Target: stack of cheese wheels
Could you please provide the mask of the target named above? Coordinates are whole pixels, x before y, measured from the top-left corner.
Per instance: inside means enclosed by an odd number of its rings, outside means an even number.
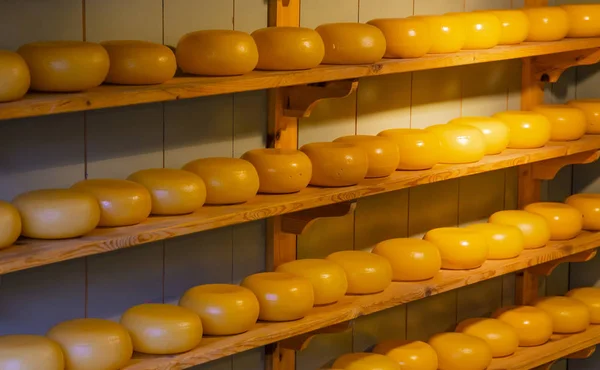
[[[509,139],[508,148],[519,149],[528,149],[542,147],[550,140],[551,132],[551,125],[547,118],[543,115],[538,113],[525,111],[507,111],[496,113],[493,117],[501,120],[508,126],[510,134]]]
[[[505,124],[499,119],[488,117],[462,117],[454,119],[447,123],[450,124],[469,126],[479,129],[483,135],[485,147],[485,155],[491,155],[498,154],[505,150],[509,141],[509,130],[506,124]]]
[[[11,246],[18,238],[21,233],[22,229],[21,217],[16,207],[9,203],[8,202],[0,201],[0,249],[2,249]]]
[[[325,47],[322,39],[318,32],[310,28],[296,27],[269,27],[255,30],[251,35],[256,43],[258,50],[259,57],[256,69],[263,70],[301,70],[314,68],[322,62],[325,52]]]
[[[529,32],[526,41],[535,42],[540,42],[557,41],[562,39],[567,36],[569,29],[569,19],[565,10],[559,7],[528,7],[523,9],[529,21]]]
[[[64,356],[60,347],[57,343],[43,336],[31,335],[7,335],[5,336],[0,336],[0,369],[11,370],[65,370],[65,365]]]
[[[313,287],[310,280],[306,278],[287,273],[277,272],[265,272],[251,275],[244,278],[241,285],[247,288],[253,292],[257,298],[260,306],[259,319],[266,321],[290,321],[299,319],[304,317],[314,305],[314,296]]]
[[[589,327],[590,321],[590,311],[587,305],[579,300],[573,298],[558,296],[544,297],[537,300],[534,306],[544,311],[551,317],[553,332],[561,334],[568,334],[580,332],[585,330]]]
[[[532,249],[544,247],[550,239],[551,234],[549,225],[544,217],[526,211],[516,210],[507,210],[503,211],[499,211],[491,215],[488,221],[493,224],[505,225],[518,227],[522,232],[524,239],[524,249]]]
[[[590,314],[590,324],[600,324],[600,288],[594,287],[584,287],[570,290],[565,296],[578,300],[583,303],[588,307]]]
[[[373,349],[373,353],[379,354],[387,356],[395,361],[400,365],[401,369],[436,370],[438,369],[438,361],[437,354],[433,348],[427,343],[420,341],[398,340],[387,340],[376,345]]]
[[[389,18],[385,19],[373,19],[367,23],[381,29],[386,41],[386,49],[384,57],[389,58],[418,58],[423,56],[429,52],[432,44],[432,40],[428,24],[422,20],[411,18]]]
[[[540,105],[533,108],[533,111],[544,115],[549,121],[551,125],[551,133],[550,140],[557,141],[568,141],[580,139],[585,133],[586,129],[586,118],[584,113],[579,109],[566,105]]]
[[[583,217],[583,223],[582,228],[586,230],[595,231],[600,230],[600,194],[575,194],[570,196],[566,199],[566,203],[580,211]]]
[[[568,102],[567,104],[583,111],[586,117],[586,134],[600,134],[600,99],[583,99],[581,100],[573,100]]]
[[[312,163],[312,173],[310,184],[318,186],[337,187],[355,185],[366,177],[368,169],[368,159],[366,151],[361,147],[352,144],[340,142],[317,142],[304,145],[299,149],[306,154]]]
[[[334,362],[332,366],[333,369],[353,370],[400,370],[404,369],[393,359],[384,355],[373,353],[360,352],[358,353],[351,353],[340,356]]]
[[[428,342],[436,352],[438,357],[438,369],[443,370],[485,370],[490,364],[492,360],[492,350],[486,341],[477,337],[461,333],[453,333],[441,333],[433,335]]]
[[[386,50],[386,40],[382,32],[376,27],[368,24],[356,23],[332,23],[320,25],[315,29],[321,37],[325,47],[324,57],[322,61],[323,64],[370,64],[381,60]]]
[[[511,326],[505,322],[497,319],[487,318],[473,318],[464,320],[458,324],[455,331],[477,337],[485,341],[490,347],[494,358],[499,357],[503,357],[511,355],[515,352],[519,345],[519,338],[516,330]]]
[[[553,321],[549,314],[543,310],[532,306],[514,306],[510,307],[506,307],[496,310],[491,316],[508,324],[514,328],[519,338],[519,346],[524,347],[537,346],[546,343],[551,337],[553,330]]]
[[[410,18],[424,21],[428,25],[432,42],[429,52],[433,54],[454,53],[460,51],[464,46],[466,39],[466,33],[465,26],[460,17],[453,15],[434,15],[430,16],[414,16]]]
[[[432,243],[425,240],[409,238],[397,238],[380,242],[373,248],[372,253],[379,255],[387,259],[392,265],[393,281],[418,281],[430,279],[436,275],[440,269],[442,264],[441,256],[437,247]]]
[[[529,31],[529,22],[528,18],[522,10],[492,10],[488,12],[498,17],[501,24],[501,33],[499,41],[499,45],[512,45],[522,43],[527,38]]]
[[[346,136],[335,139],[334,142],[339,142],[353,144],[365,150],[368,158],[368,168],[366,176],[368,178],[386,177],[395,171],[400,160],[398,147],[392,139],[380,136],[358,135]]]
[[[277,272],[281,272],[288,273],[306,278],[310,281],[313,287],[314,295],[314,305],[322,305],[335,303],[345,295],[348,289],[348,283],[344,269],[338,264],[334,262],[322,259],[301,259],[279,265],[276,269]]]
[[[440,251],[442,263],[441,266],[444,269],[460,270],[467,269],[472,269],[480,267],[488,257],[489,253],[489,248],[486,237],[480,232],[464,228],[448,227],[443,227],[430,230],[425,234],[424,239],[433,243]]]
[[[186,291],[179,301],[179,305],[195,312],[200,318],[202,322],[203,333],[209,335],[230,335],[239,334],[247,331],[254,326],[258,318],[259,312],[259,303],[256,297],[252,291],[248,289],[237,285],[227,284],[207,284],[194,287]]]
[[[392,278],[392,268],[388,260],[378,255],[362,251],[339,251],[331,254],[326,257],[327,260],[334,262],[340,265],[345,271],[348,283],[347,293],[352,294],[371,294],[380,292],[384,290],[391,284]]]
[[[6,50],[0,50],[0,81],[4,81],[0,87],[0,103],[17,100],[23,97],[27,92],[30,86],[30,73],[27,65],[24,59],[18,54],[14,52]]]
[[[66,368],[70,370],[118,370],[125,366],[131,358],[133,351],[132,340],[126,328],[119,324],[108,320],[88,318],[71,320],[60,323],[50,329],[46,336],[58,343],[64,353]]]
[[[429,126],[426,130],[435,134],[438,138],[440,142],[442,155],[440,158],[440,163],[454,164],[469,163],[476,162],[482,159],[486,151],[486,147],[484,137],[482,133],[479,129],[470,126],[454,124],[452,125],[444,124]]]
[[[576,38],[585,37],[593,37],[600,36],[600,4],[579,4],[575,5],[561,5],[561,8],[566,12],[569,22],[569,30],[566,37],[572,37]]]
[[[499,18],[493,14],[482,12],[465,12],[461,13],[449,13],[449,15],[457,15],[463,22],[466,34],[466,38],[462,49],[472,50],[477,49],[488,49],[497,46],[500,40],[502,27]]]
[[[424,170],[429,169],[440,162],[441,152],[440,141],[434,133],[420,129],[390,129],[379,132],[378,136],[387,137],[391,139],[397,144],[399,149],[400,159],[397,170]]]
[[[527,205],[524,210],[544,217],[550,228],[550,240],[566,240],[571,239],[581,232],[583,225],[583,218],[582,214],[578,209],[567,204],[552,202],[540,202]]]
[[[310,181],[312,174],[312,164],[308,156],[299,150],[289,149],[279,149],[267,148],[265,149],[253,149],[243,154],[242,159],[249,161],[257,171],[259,179],[259,192],[270,194],[284,194],[297,192],[307,187]]]
[[[515,258],[523,251],[525,244],[525,239],[523,233],[517,226],[486,223],[474,224],[467,226],[466,228],[474,230],[484,235],[487,240],[489,250],[488,259],[494,260]]]

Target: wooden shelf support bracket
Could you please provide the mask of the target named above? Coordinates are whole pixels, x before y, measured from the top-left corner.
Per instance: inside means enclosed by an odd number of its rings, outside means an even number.
[[[549,82],[555,83],[564,71],[570,67],[595,64],[600,61],[600,48],[591,48],[593,49],[588,49],[552,54],[534,57],[532,62],[534,66],[535,76],[538,81]]]
[[[317,330],[294,337],[285,340],[280,342],[280,346],[286,350],[301,351],[307,348],[310,343],[316,336],[324,334],[332,334],[341,333],[351,329],[353,324],[352,320],[333,325],[328,327]]]
[[[346,80],[318,83],[306,85],[293,86],[281,88],[284,101],[284,109],[283,114],[288,117],[302,118],[309,117],[311,113],[319,101],[326,99],[337,99],[346,97],[355,92],[358,86],[358,79]]]
[[[574,263],[585,262],[589,261],[595,257],[597,253],[597,249],[592,249],[553,261],[534,266],[528,269],[530,273],[539,276],[549,276],[560,264],[565,263]]]
[[[550,180],[554,178],[560,170],[562,168],[568,165],[577,164],[586,164],[594,162],[600,158],[600,151],[594,150],[556,158],[535,163],[532,164],[532,175],[535,180]]]
[[[333,204],[316,208],[309,209],[297,212],[286,214],[281,217],[282,219],[281,230],[286,233],[298,235],[302,234],[310,225],[320,218],[337,217],[341,217],[354,212],[356,205],[356,201],[351,201]]]
[[[570,359],[585,359],[590,357],[595,353],[596,347],[597,346],[591,346],[566,356],[563,358]],[[559,360],[555,360],[540,366],[536,367],[531,370],[551,370],[552,366]]]

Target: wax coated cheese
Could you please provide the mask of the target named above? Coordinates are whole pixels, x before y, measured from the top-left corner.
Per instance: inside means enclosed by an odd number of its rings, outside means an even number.
[[[9,203],[8,202],[0,201],[0,249],[2,249],[11,246],[18,238],[21,233],[22,228],[21,217],[16,207]]]
[[[579,210],[583,216],[583,229],[593,231],[600,231],[600,194],[575,194],[570,196],[566,199],[565,203]]]
[[[310,182],[311,185],[319,186],[338,187],[355,185],[366,177],[368,169],[368,159],[366,151],[362,147],[348,143],[338,142],[317,142],[304,145],[299,149],[308,156],[312,164],[312,174]]]
[[[433,43],[428,24],[422,20],[411,18],[387,18],[383,19],[376,19],[366,22],[380,29],[385,37],[386,43],[386,50],[384,56],[386,58],[418,58],[423,56],[428,53]]]
[[[501,35],[501,24],[499,18],[493,14],[484,12],[463,12],[461,13],[450,13],[450,15],[455,15],[461,18],[466,32],[466,38],[462,49],[472,50],[477,49],[488,49],[498,45]]]
[[[17,51],[27,63],[31,76],[31,90],[46,92],[74,92],[86,90],[100,85],[105,79],[109,70],[109,57],[107,52],[101,45],[89,42],[73,41],[49,41],[45,42],[36,42],[23,45]]]
[[[567,334],[580,332],[586,330],[589,326],[591,318],[588,306],[579,300],[573,298],[560,296],[542,297],[536,301],[535,306],[549,314],[552,319],[553,333]]]
[[[322,64],[370,64],[381,60],[386,50],[386,40],[382,32],[376,27],[368,24],[347,22],[349,23],[332,23],[320,25],[316,29],[323,41],[325,48]]]
[[[251,163],[243,159],[233,158],[214,157],[198,159],[187,163],[182,169],[193,173],[201,177],[206,187],[206,204],[232,204],[243,203],[249,200],[257,194],[259,187],[259,177],[257,171]]]
[[[46,335],[60,345],[65,357],[66,370],[118,370],[127,364],[133,353],[133,348],[130,336],[126,329],[121,325],[112,321],[101,319],[87,318],[66,321],[58,324],[51,328]]]
[[[152,198],[152,208],[151,213],[157,215],[175,215],[191,213],[203,206],[206,199],[206,187],[202,179],[195,174],[188,171],[173,169],[162,168],[141,170],[130,175],[127,179],[133,181],[142,185],[148,189]]]
[[[490,13],[498,17],[501,24],[501,34],[499,42],[499,45],[512,45],[522,43],[526,39],[529,32],[529,20],[525,13],[521,10],[491,10]]]
[[[550,140],[557,141],[567,141],[576,140],[582,137],[585,133],[587,124],[586,123],[586,117],[582,110],[566,105],[556,104],[558,105],[540,105],[533,108],[533,111],[542,114],[548,119],[551,124],[551,133]]]
[[[380,136],[360,135],[353,135],[351,136],[346,136],[335,139],[334,142],[339,142],[352,144],[364,149],[368,158],[368,170],[366,176],[368,178],[384,177],[388,176],[396,170],[400,159],[398,146],[392,139]]]
[[[454,53],[460,51],[463,47],[466,41],[466,31],[465,26],[461,18],[455,15],[430,15],[426,16],[413,16],[408,18],[421,20],[428,24],[432,43],[428,53],[435,54]]]
[[[579,4],[575,5],[561,5],[561,8],[566,11],[569,22],[569,30],[566,37],[572,37],[576,38],[585,37],[595,37],[600,36],[600,4]]]
[[[511,326],[505,322],[497,319],[487,318],[473,318],[464,320],[457,325],[456,332],[462,333],[477,337],[485,341],[491,348],[493,357],[503,357],[511,355],[515,352],[519,345],[519,337],[516,330]]]
[[[448,124],[454,124],[474,127],[480,130],[483,135],[485,146],[485,155],[491,155],[498,154],[505,150],[509,141],[509,130],[507,125],[499,119],[488,117],[481,117],[474,116],[470,117],[462,117],[454,119],[448,122]]]
[[[486,237],[482,233],[465,228],[447,227],[443,227],[430,230],[425,234],[424,239],[433,243],[440,251],[442,262],[441,268],[455,270],[472,269],[480,267],[488,257],[489,253],[489,248]]]
[[[435,134],[440,141],[441,149],[440,163],[456,164],[477,162],[482,159],[486,151],[485,139],[483,133],[478,129],[470,126],[454,124],[452,125],[444,124],[429,126],[426,130]]]
[[[587,306],[590,312],[590,324],[600,324],[600,288],[594,287],[584,287],[570,290],[565,296],[578,300],[583,303]]]
[[[252,34],[258,48],[259,58],[258,63],[256,68],[260,70],[301,70],[313,68],[319,65],[323,60],[325,53],[325,47],[322,39],[318,32],[310,28],[298,27],[268,27],[254,31]]]
[[[433,348],[428,344],[421,341],[399,340],[388,340],[377,344],[373,349],[373,353],[385,355],[394,360],[400,365],[401,369],[418,370],[438,370],[438,361],[437,354]]]
[[[490,347],[484,340],[477,337],[461,333],[440,333],[432,336],[428,342],[436,352],[438,357],[438,370],[485,370],[490,364],[492,360],[492,351]]]
[[[551,316],[543,310],[532,306],[514,306],[510,307],[506,307],[496,310],[491,316],[511,325],[516,331],[519,338],[519,346],[523,347],[538,346],[547,342],[551,337],[553,330],[553,324]]]
[[[522,232],[517,226],[486,223],[480,224],[473,224],[466,227],[479,232],[486,237],[489,248],[489,252],[488,259],[494,260],[515,258],[523,251],[525,244],[525,238]]]
[[[339,251],[328,255],[326,259],[340,265],[346,273],[348,284],[348,288],[347,293],[354,294],[371,294],[380,292],[387,288],[391,283],[392,279],[392,268],[390,262],[386,259],[378,255],[362,251]]]
[[[91,179],[81,181],[70,187],[75,190],[88,193],[95,197],[100,205],[101,211],[100,220],[97,226],[104,227],[113,227],[133,225],[142,222],[149,216],[152,205],[151,195],[147,189],[141,185],[131,181],[115,179]]]
[[[306,278],[310,281],[313,287],[314,295],[314,305],[320,305],[330,304],[336,302],[345,295],[348,288],[348,283],[345,271],[340,265],[334,262],[323,259],[301,259],[281,264],[276,269],[277,272],[281,272],[288,273]]]
[[[287,273],[277,272],[266,272],[255,274],[248,276],[243,280],[241,285],[251,290],[258,299],[260,308],[259,319],[265,321],[273,321],[275,322],[296,320],[304,317],[314,305],[314,293],[312,284],[310,280],[306,278]]]
[[[297,192],[307,187],[312,175],[312,164],[308,156],[299,150],[289,149],[279,149],[268,148],[264,149],[253,149],[243,154],[242,159],[249,161],[256,168],[259,178],[259,192],[273,194],[281,194]]]
[[[573,100],[566,103],[571,106],[575,107],[583,111],[586,117],[586,134],[600,134],[600,99],[584,99],[580,100]]]
[[[509,127],[509,139],[508,148],[519,149],[528,149],[542,147],[550,140],[551,132],[551,125],[548,119],[543,115],[538,113],[526,111],[508,111],[495,113],[494,117],[504,122]]]
[[[523,9],[529,21],[529,32],[526,41],[535,42],[557,41],[562,39],[568,34],[569,28],[569,19],[566,11],[559,7],[528,7]]]
[[[351,353],[340,356],[334,362],[332,366],[334,369],[353,370],[402,370],[403,368],[395,361],[389,357],[380,354],[372,353],[360,352],[358,353]]]
[[[440,162],[441,150],[440,141],[435,133],[420,129],[390,129],[379,132],[378,136],[387,137],[391,139],[397,144],[399,149],[400,159],[397,170],[424,170],[429,169]]]
[[[491,215],[488,221],[493,224],[505,225],[518,227],[521,231],[524,237],[524,249],[531,249],[540,248],[546,245],[550,239],[550,228],[548,223],[544,217],[530,212],[518,210],[506,210],[502,211],[499,211]]]
[[[0,337],[0,369],[7,370],[65,370],[65,365],[64,356],[60,347],[57,343],[43,336],[31,335],[6,335]]]
[[[550,230],[550,240],[566,240],[571,239],[581,232],[583,225],[583,217],[581,212],[576,208],[566,204],[555,202],[540,202],[527,205],[523,210],[542,216],[548,223]]]
[[[29,69],[24,59],[17,53],[6,50],[0,50],[0,80],[2,83],[0,86],[0,103],[17,100],[23,97],[27,92],[30,86],[30,74]]]
[[[375,245],[372,252],[385,258],[389,261],[392,267],[393,277],[393,281],[417,281],[430,279],[437,274],[441,267],[442,262],[440,252],[434,244],[425,240],[410,238],[397,238],[383,241]]]

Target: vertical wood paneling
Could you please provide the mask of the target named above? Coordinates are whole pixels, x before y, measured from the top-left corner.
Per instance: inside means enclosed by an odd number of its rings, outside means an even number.
[[[465,0],[414,0],[414,15],[443,14],[449,12],[457,12],[464,11],[464,6]]]
[[[458,180],[449,180],[449,181],[434,183],[409,189],[409,209],[408,232],[409,236],[417,236],[419,237],[429,230],[439,227],[448,226],[456,226],[458,223]],[[431,211],[435,209],[435,213]]]
[[[355,214],[355,228],[354,232],[355,238],[355,249],[369,249],[377,243],[384,240],[395,238],[406,237],[408,233],[408,190],[403,190],[360,199],[358,202]]]
[[[472,11],[484,9],[510,9],[512,0],[465,0],[465,11]]]
[[[320,103],[316,107],[309,118],[300,119],[300,123],[298,137],[298,145],[301,146],[307,143],[313,142],[330,141],[338,137],[348,135],[354,135],[356,131],[356,92],[345,98],[326,100]]]
[[[417,72],[413,73],[412,96],[411,127],[416,128],[424,128],[436,124],[442,124],[461,115],[461,68],[446,68],[433,70]]]
[[[250,33],[259,28],[266,27],[268,22],[267,15],[268,17],[268,1],[260,0],[234,0],[234,29]]]
[[[300,21],[300,26],[302,27],[315,28],[322,24],[340,22],[357,22],[359,13],[359,0],[302,0],[301,4]]]
[[[462,106],[461,108],[463,116],[488,116],[507,109],[507,93],[512,71],[511,64],[506,62],[496,62],[492,63],[485,63],[461,67],[463,85],[462,86]]]
[[[468,318],[489,316],[495,310],[502,306],[502,288],[503,278],[496,278],[464,287],[457,290],[457,323]]]
[[[577,83],[576,88],[576,99],[595,98],[600,98],[600,93],[598,90],[598,84],[600,81],[600,67],[599,63],[594,65],[588,66],[577,67],[576,72]]]
[[[354,324],[353,351],[358,352],[369,350],[379,342],[390,339],[405,339],[406,329],[406,305],[402,305],[365,316],[361,316],[355,320]]]
[[[208,0],[169,0],[164,2],[164,44],[172,46],[176,46],[180,37],[189,32],[206,29],[233,29],[233,0],[224,0],[220,1]]]
[[[353,249],[354,237],[353,238],[354,222],[354,214],[349,214],[342,217],[319,219],[306,230],[302,235],[298,236],[297,255],[297,259],[310,258],[323,258],[336,251]]]
[[[460,179],[459,206],[459,224],[468,224],[476,222],[486,222],[488,217],[493,213],[504,209],[504,171],[496,171],[482,174],[481,174]],[[485,192],[480,190],[485,188]]]
[[[142,40],[159,43],[162,43],[162,0],[85,0],[86,41],[99,42],[109,40]]]
[[[456,323],[457,294],[454,290],[409,303],[407,306],[407,339],[428,341],[429,337],[436,333],[453,330]]]
[[[341,333],[320,335],[315,337],[311,342],[308,348],[296,353],[296,370],[312,370],[326,368],[338,357],[346,353],[352,352],[353,338],[351,329]]]
[[[413,14],[413,0],[369,0],[367,1],[361,1],[359,9],[359,22],[364,23],[370,20],[380,18],[391,18],[406,17]]]

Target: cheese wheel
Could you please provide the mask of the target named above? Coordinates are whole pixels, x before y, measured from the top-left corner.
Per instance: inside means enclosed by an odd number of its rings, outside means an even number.
[[[430,169],[440,161],[441,153],[440,141],[435,133],[420,129],[389,129],[381,132],[377,135],[392,139],[398,145],[399,151],[400,159],[397,170],[423,170]]]
[[[339,142],[352,144],[364,149],[368,158],[368,168],[366,176],[368,178],[386,177],[395,171],[399,162],[399,152],[398,147],[392,139],[379,136],[361,135],[353,135],[351,136],[346,136],[335,139],[334,142]]]
[[[550,229],[550,240],[566,240],[571,239],[581,232],[583,225],[583,217],[581,212],[576,208],[566,204],[555,202],[539,202],[527,205],[524,210],[544,217],[548,224]]]
[[[358,352],[360,353],[351,353],[340,356],[333,363],[332,367],[336,369],[351,370],[402,370],[403,368],[395,361],[389,357],[374,353]]]
[[[322,305],[335,303],[345,295],[348,288],[348,283],[344,269],[336,263],[322,259],[301,259],[281,264],[276,269],[277,272],[281,272],[288,273],[308,279],[312,283],[314,294],[314,305]]]
[[[600,36],[600,4],[578,4],[576,5],[561,5],[561,8],[566,12],[569,22],[569,30],[566,37],[582,38],[580,37],[595,37]]]
[[[187,171],[174,169],[161,168],[141,170],[130,175],[127,180],[133,181],[142,185],[148,189],[152,198],[152,208],[151,213],[157,215],[175,215],[191,213],[203,206],[206,199],[206,187],[202,179],[197,175]]]
[[[362,251],[355,251],[344,251],[334,252],[325,258],[340,265],[344,270],[346,274],[348,282],[348,288],[347,293],[352,294],[371,294],[380,292],[384,290],[391,284],[392,278],[392,268],[390,262],[386,259],[378,255]]]
[[[440,333],[432,336],[428,342],[436,352],[438,357],[438,370],[485,370],[490,364],[492,360],[492,351],[489,345],[483,340],[477,337],[461,333]]]
[[[493,155],[498,154],[505,150],[509,141],[509,131],[508,126],[498,119],[489,117],[480,117],[475,116],[471,117],[462,117],[454,119],[447,123],[452,124],[475,127],[482,132],[484,141],[485,147],[485,155]]]
[[[453,53],[460,51],[466,43],[466,31],[465,26],[460,17],[453,15],[432,15],[430,16],[413,16],[408,18],[421,20],[427,23],[432,41],[432,44],[428,53],[434,54]]]
[[[252,71],[257,65],[259,58],[257,45],[249,34],[240,31],[228,30],[202,30],[185,34],[178,42],[176,50],[177,65],[186,73],[210,76],[229,76],[245,74]]]
[[[0,81],[2,81],[2,85],[0,85],[0,102],[7,102],[21,99],[27,92],[30,86],[30,73],[27,65],[24,59],[18,54],[14,52],[6,50],[0,50]]]
[[[402,369],[417,370],[438,370],[438,361],[436,351],[428,344],[421,341],[399,340],[387,340],[376,345],[373,349],[373,353],[385,355],[398,363]]]
[[[428,24],[422,20],[411,18],[389,18],[385,19],[376,19],[366,22],[380,29],[385,37],[386,43],[385,58],[418,58],[423,56],[429,52],[433,41],[430,32]]]
[[[529,21],[529,32],[526,41],[533,42],[538,42],[557,41],[562,39],[568,34],[569,28],[569,19],[566,11],[559,7],[531,7],[523,9]]]
[[[517,226],[486,223],[481,224],[474,224],[467,226],[467,228],[479,232],[485,236],[489,249],[488,259],[493,260],[516,258],[523,251],[525,243],[525,238],[522,232]]]
[[[525,13],[521,10],[490,10],[489,12],[494,15],[500,20],[501,26],[501,33],[499,41],[499,45],[512,45],[522,43],[526,39],[529,32],[529,20]]]
[[[566,295],[566,296],[580,301],[585,304],[588,308],[590,312],[590,324],[600,324],[600,288],[594,287],[584,287],[570,290]]]
[[[512,306],[502,308],[495,311],[492,316],[512,326],[516,331],[519,338],[519,346],[523,347],[538,346],[547,342],[551,337],[553,329],[552,326],[553,324],[551,316],[543,310],[532,306]]]
[[[551,133],[550,140],[555,141],[567,141],[576,140],[582,137],[585,133],[587,124],[585,114],[579,109],[566,105],[558,105],[540,105],[533,108],[533,111],[541,114],[545,116],[551,124]]]
[[[586,134],[600,134],[600,99],[583,99],[581,100],[577,100],[569,101],[567,104],[583,111],[586,117]]]
[[[66,369],[71,370],[118,370],[127,364],[133,353],[132,341],[128,332],[122,325],[109,320],[90,318],[65,321],[60,323],[51,328],[46,335],[60,345],[65,357]]]
[[[517,149],[525,149],[538,148],[543,146],[550,140],[551,132],[551,125],[548,119],[543,115],[538,113],[525,111],[508,111],[496,113],[493,117],[501,120],[509,127],[509,139],[508,148]]]
[[[457,325],[456,332],[467,334],[484,340],[491,348],[493,357],[503,357],[511,355],[515,352],[519,344],[519,337],[516,330],[511,326],[505,322],[497,319],[487,318],[472,318],[464,320]]]
[[[552,319],[553,333],[568,334],[582,332],[588,328],[591,320],[589,307],[579,300],[572,298],[560,296],[542,297],[536,301],[535,306],[549,314]]]
[[[310,182],[311,185],[319,186],[338,187],[355,185],[366,177],[368,169],[368,159],[366,151],[361,147],[352,144],[339,142],[334,143],[330,142],[318,142],[303,145],[300,150],[306,154],[312,163],[312,174]]]
[[[252,34],[258,48],[259,58],[256,68],[260,70],[301,70],[314,68],[322,62],[325,52],[325,47],[322,39],[318,32],[310,28],[296,27],[268,27],[254,31]]]
[[[254,149],[244,153],[241,158],[248,161],[254,166],[257,171],[259,179],[259,192],[271,194],[284,194],[297,192],[307,187],[312,175],[312,164],[308,156],[299,150],[291,149],[279,149],[267,148],[265,149]]]
[[[531,249],[540,248],[546,245],[550,239],[550,228],[548,223],[545,218],[539,215],[525,211],[517,210],[506,210],[496,212],[490,216],[488,222],[494,224],[513,226],[519,227],[524,237],[524,249]]]
[[[109,57],[107,52],[101,45],[89,42],[73,41],[50,41],[46,42],[36,42],[23,45],[17,51],[27,63],[31,76],[31,90],[46,92],[74,92],[86,90],[100,85],[104,80],[109,70]]]
[[[0,250],[10,246],[16,241],[21,233],[22,228],[21,217],[17,208],[8,202],[0,201]]]
[[[583,216],[583,229],[593,231],[600,231],[600,194],[575,194],[568,197],[565,202],[569,205],[579,210]]]
[[[12,202],[21,215],[22,229],[21,234],[26,237],[42,239],[61,239],[77,237],[92,231],[98,224],[101,212],[97,200],[92,195],[78,191],[66,189],[47,189],[31,191],[21,194],[14,198]]]
[[[418,281],[430,279],[436,275],[440,269],[442,262],[440,253],[437,247],[432,243],[425,240],[410,238],[397,238],[383,241],[375,245],[371,252],[387,259],[391,264],[394,281]]]
[[[313,287],[309,279],[291,274],[279,272],[265,272],[255,274],[248,276],[242,281],[241,285],[251,290],[258,299],[260,308],[259,319],[265,321],[273,321],[275,322],[296,320],[304,317],[314,305],[314,296]]]
[[[31,335],[6,335],[0,337],[0,369],[7,370],[65,370],[64,356],[60,347],[57,343],[43,336]]]
[[[71,187],[72,189],[88,193],[96,198],[100,206],[101,212],[98,226],[103,227],[112,227],[125,226],[137,224],[143,221],[149,216],[152,205],[151,195],[146,188],[139,184],[131,181],[115,179],[91,179],[78,182]]]
[[[122,316],[120,322],[129,332],[132,340],[134,350],[141,353],[162,355],[167,354],[174,354],[189,351],[198,345],[202,338],[203,330],[200,317],[193,311],[186,308],[168,304],[142,304],[129,308]]]
[[[247,331],[253,327],[258,319],[259,311],[259,304],[258,300],[252,291],[248,289],[237,285],[227,284],[207,284],[198,286],[188,289],[179,301],[179,305],[195,312],[200,318],[202,322],[203,333],[209,335],[230,335],[239,334]]]
[[[465,269],[472,269],[480,267],[488,257],[489,253],[489,248],[486,237],[482,233],[464,228],[448,227],[432,229],[425,234],[424,239],[433,243],[440,251],[442,263],[441,266],[444,269],[460,270]]]
[[[499,44],[502,27],[499,19],[493,13],[479,12],[462,12],[460,13],[449,13],[449,15],[455,15],[461,18],[465,28],[466,36],[465,42],[462,48],[466,50],[487,49],[494,47]]]
[[[486,148],[484,137],[481,131],[476,128],[468,126],[455,124],[452,125],[444,124],[429,126],[426,130],[435,134],[440,141],[441,149],[440,163],[454,164],[469,163],[476,162],[482,159],[485,154]]]
[[[251,163],[243,159],[216,157],[214,158],[204,158],[192,161],[186,164],[182,169],[193,173],[202,178],[206,187],[206,204],[211,204],[215,205],[244,203],[252,198],[257,194],[259,187],[259,177],[257,171]]]
[[[323,64],[370,64],[381,60],[386,50],[386,40],[383,34],[377,27],[367,24],[346,22],[348,23],[336,23],[322,24],[316,28],[323,41],[325,49],[324,57],[322,61]]]

